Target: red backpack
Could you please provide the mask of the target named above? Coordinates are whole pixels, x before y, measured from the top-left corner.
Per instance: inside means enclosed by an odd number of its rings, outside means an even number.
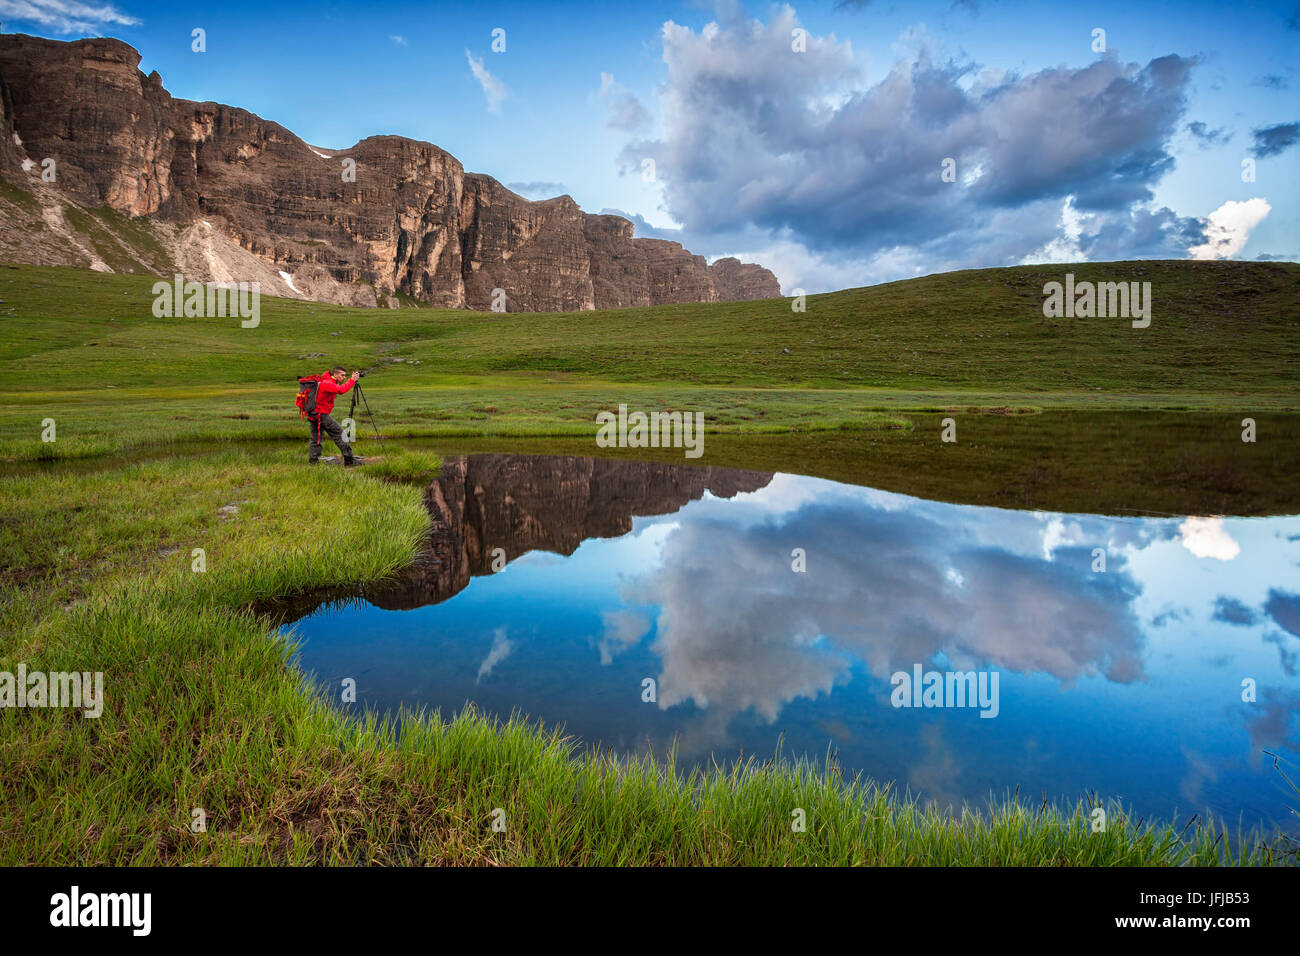
[[[295,404],[299,410],[302,418],[307,418],[315,414],[317,393],[318,387],[323,375],[311,375],[298,378],[299,390],[296,397]]]

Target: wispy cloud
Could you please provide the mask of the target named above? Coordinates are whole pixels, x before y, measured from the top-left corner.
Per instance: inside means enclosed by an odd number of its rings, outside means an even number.
[[[1251,82],[1252,86],[1278,90],[1286,90],[1289,86],[1289,78],[1280,74],[1266,74],[1255,78]]]
[[[96,32],[111,26],[136,26],[142,23],[139,19],[123,12],[110,3],[87,3],[76,0],[0,0],[0,20],[13,20],[36,24],[58,33]]]
[[[506,187],[527,198],[534,199],[550,198],[564,194],[566,190],[564,183],[548,181],[526,181],[522,182],[508,182]]]
[[[500,627],[494,631],[492,645],[487,655],[481,663],[476,678],[476,683],[481,682],[484,677],[490,676],[495,666],[508,657],[514,648],[514,644],[506,636],[506,627]]]
[[[1186,128],[1203,150],[1225,143],[1231,139],[1231,134],[1224,128],[1211,129],[1206,123],[1199,121],[1188,123]]]
[[[481,58],[475,58],[467,48],[465,54],[472,73],[481,86],[486,97],[489,111],[496,113],[500,111],[500,103],[509,94],[505,84],[486,69]]]
[[[609,72],[600,72],[601,82],[597,96],[608,101],[608,124],[614,129],[629,133],[635,133],[649,126],[651,122],[651,115],[635,95],[620,86]]]
[[[402,35],[390,34],[389,38],[396,46],[407,47],[408,43],[407,39]]]

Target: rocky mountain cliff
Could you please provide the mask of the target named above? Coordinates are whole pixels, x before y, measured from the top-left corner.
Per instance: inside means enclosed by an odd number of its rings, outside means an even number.
[[[259,280],[264,293],[357,304],[399,304],[403,296],[442,307],[492,308],[493,289],[503,289],[507,311],[554,311],[777,297],[781,289],[770,270],[727,258],[710,265],[672,241],[634,238],[632,223],[618,216],[585,214],[568,195],[534,203],[514,193],[489,176],[466,172],[456,158],[432,144],[394,136],[372,136],[345,150],[315,149],[281,126],[238,108],[172,98],[159,75],[139,72],[140,53],[116,39],[59,40],[0,34],[0,175],[11,187],[0,192],[0,257],[20,261],[166,273],[172,267],[199,281]],[[41,181],[45,159],[54,159],[55,182]]]

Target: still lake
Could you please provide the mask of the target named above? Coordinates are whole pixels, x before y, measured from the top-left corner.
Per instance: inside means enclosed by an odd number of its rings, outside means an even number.
[[[825,757],[830,749],[843,767],[944,806],[980,805],[1011,790],[1068,804],[1088,792],[1161,820],[1209,810],[1230,822],[1295,830],[1286,786],[1266,751],[1300,760],[1300,517],[1097,516],[956,505],[797,475],[561,456],[484,454],[449,457],[425,496],[433,519],[428,552],[395,582],[301,597],[279,609],[285,632],[301,640],[297,662],[336,698],[344,678],[356,679],[357,707],[392,713],[401,705],[452,714],[468,703],[503,718],[517,711],[616,753],[676,750],[679,767],[727,765],[741,755]],[[996,707],[899,706],[894,675],[918,670],[996,675]]]

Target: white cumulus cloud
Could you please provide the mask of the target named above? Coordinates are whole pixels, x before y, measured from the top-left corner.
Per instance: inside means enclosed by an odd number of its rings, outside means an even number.
[[[1189,517],[1179,527],[1181,542],[1186,549],[1198,558],[1210,557],[1225,561],[1233,560],[1240,552],[1240,546],[1225,529],[1222,518],[1214,517]]]
[[[1230,258],[1239,253],[1246,243],[1251,232],[1271,211],[1271,206],[1265,199],[1257,197],[1243,201],[1227,201],[1209,215],[1205,230],[1207,238],[1206,243],[1188,248],[1188,253],[1193,259],[1204,260]]]

